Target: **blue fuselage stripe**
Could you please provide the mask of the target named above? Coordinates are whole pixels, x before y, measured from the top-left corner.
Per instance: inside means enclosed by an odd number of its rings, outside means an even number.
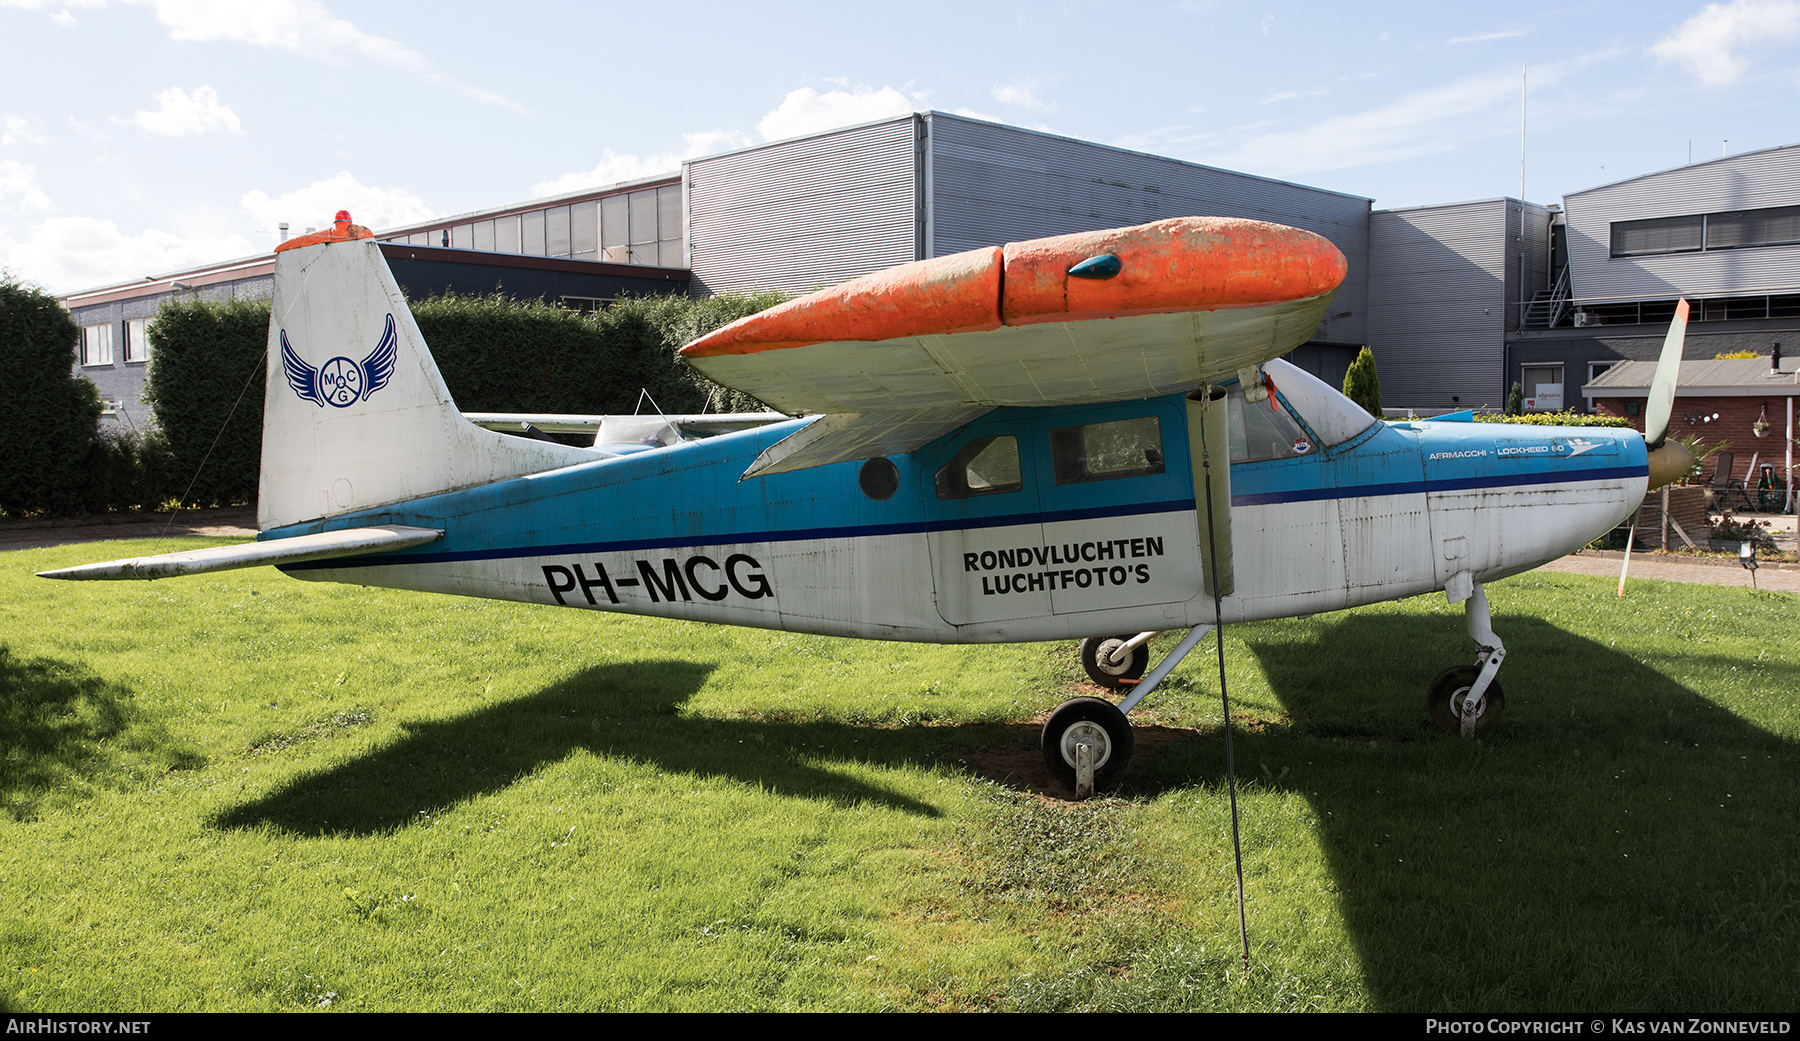
[[[1185,512],[1195,508],[1190,500],[1177,500],[1031,513],[886,524],[815,527],[800,529],[710,533],[701,535],[535,545],[450,552],[408,552],[306,562],[283,566],[284,571],[324,570],[399,565],[411,565],[689,548],[699,546],[759,544],[863,538]],[[1422,481],[1304,489],[1232,496],[1233,507],[1335,499],[1348,499],[1538,484],[1562,484],[1643,477],[1648,468],[1626,466],[1563,471],[1513,474],[1426,482]]]
[[[1626,479],[1647,476],[1647,466],[1624,466],[1561,471],[1494,475],[1445,480],[1400,482],[1339,488],[1307,488],[1232,496],[1232,506],[1263,505],[1331,499],[1358,498],[1545,484],[1557,484]]]

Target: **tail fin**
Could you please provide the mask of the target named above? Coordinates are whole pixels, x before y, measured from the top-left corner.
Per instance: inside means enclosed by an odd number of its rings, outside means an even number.
[[[476,427],[459,413],[371,233],[340,212],[334,229],[285,242],[278,250],[270,327],[258,523],[265,530],[590,461],[596,456],[581,449],[511,437]]]

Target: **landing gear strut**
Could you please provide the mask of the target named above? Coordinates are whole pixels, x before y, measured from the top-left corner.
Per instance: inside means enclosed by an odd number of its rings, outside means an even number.
[[[1439,674],[1427,688],[1427,708],[1433,722],[1441,729],[1471,736],[1476,730],[1496,724],[1504,714],[1505,696],[1494,676],[1507,653],[1491,626],[1491,615],[1483,585],[1474,582],[1464,603],[1468,632],[1478,647],[1478,660],[1475,664],[1455,666]]]
[[[1192,628],[1182,642],[1139,682],[1148,660],[1148,641],[1158,633],[1146,632],[1133,637],[1089,638],[1081,644],[1084,668],[1095,683],[1116,689],[1136,683],[1117,707],[1100,698],[1074,698],[1055,709],[1042,732],[1042,749],[1046,764],[1055,776],[1076,788],[1077,798],[1084,798],[1096,788],[1118,782],[1129,763],[1133,744],[1127,714],[1167,676],[1215,626],[1202,625]]]

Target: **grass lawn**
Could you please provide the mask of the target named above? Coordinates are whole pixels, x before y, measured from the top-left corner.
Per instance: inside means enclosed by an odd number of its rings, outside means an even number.
[[[1791,1010],[1800,980],[1800,603],[1787,594],[1635,581],[1621,603],[1606,580],[1533,573],[1491,587],[1496,629],[1508,643],[1506,722],[1470,742],[1427,729],[1422,690],[1439,669],[1473,658],[1460,613],[1439,595],[1307,619],[1235,627],[1226,635],[1240,777],[1253,966],[1240,970],[1214,656],[1204,647],[1138,713],[1146,730],[1125,788],[1084,806],[1041,797],[995,763],[1029,761],[1040,716],[1078,687],[1072,645],[938,647],[860,642],[299,582],[265,569],[157,583],[51,583],[31,576],[46,567],[204,545],[206,540],[119,543],[0,553],[0,1011],[661,1009]]]

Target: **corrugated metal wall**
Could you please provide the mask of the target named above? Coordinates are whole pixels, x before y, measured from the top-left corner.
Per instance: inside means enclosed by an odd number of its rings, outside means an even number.
[[[931,111],[923,116],[929,130],[925,156],[927,193],[925,255],[938,256],[1011,241],[1142,223],[1176,216],[1230,216],[1271,221],[1320,233],[1339,246],[1350,260],[1350,273],[1331,311],[1351,313],[1345,318],[1328,320],[1318,339],[1356,345],[1366,342],[1368,222],[1371,200]]]
[[[1800,146],[1791,146],[1697,163],[1565,196],[1573,292],[1577,298],[1610,297],[1628,300],[1667,298],[1682,295],[1705,297],[1800,291],[1800,246],[1777,246],[1610,259],[1611,222],[1771,207],[1800,205]]]
[[[688,252],[694,291],[707,293],[776,289],[799,294],[919,258],[918,116],[890,120],[684,163]]]
[[[1476,202],[1375,212],[1370,217],[1369,341],[1377,359],[1384,401],[1387,407],[1446,408],[1504,404],[1503,366],[1510,266],[1515,287],[1517,274],[1519,204],[1515,200],[1495,199]]]

